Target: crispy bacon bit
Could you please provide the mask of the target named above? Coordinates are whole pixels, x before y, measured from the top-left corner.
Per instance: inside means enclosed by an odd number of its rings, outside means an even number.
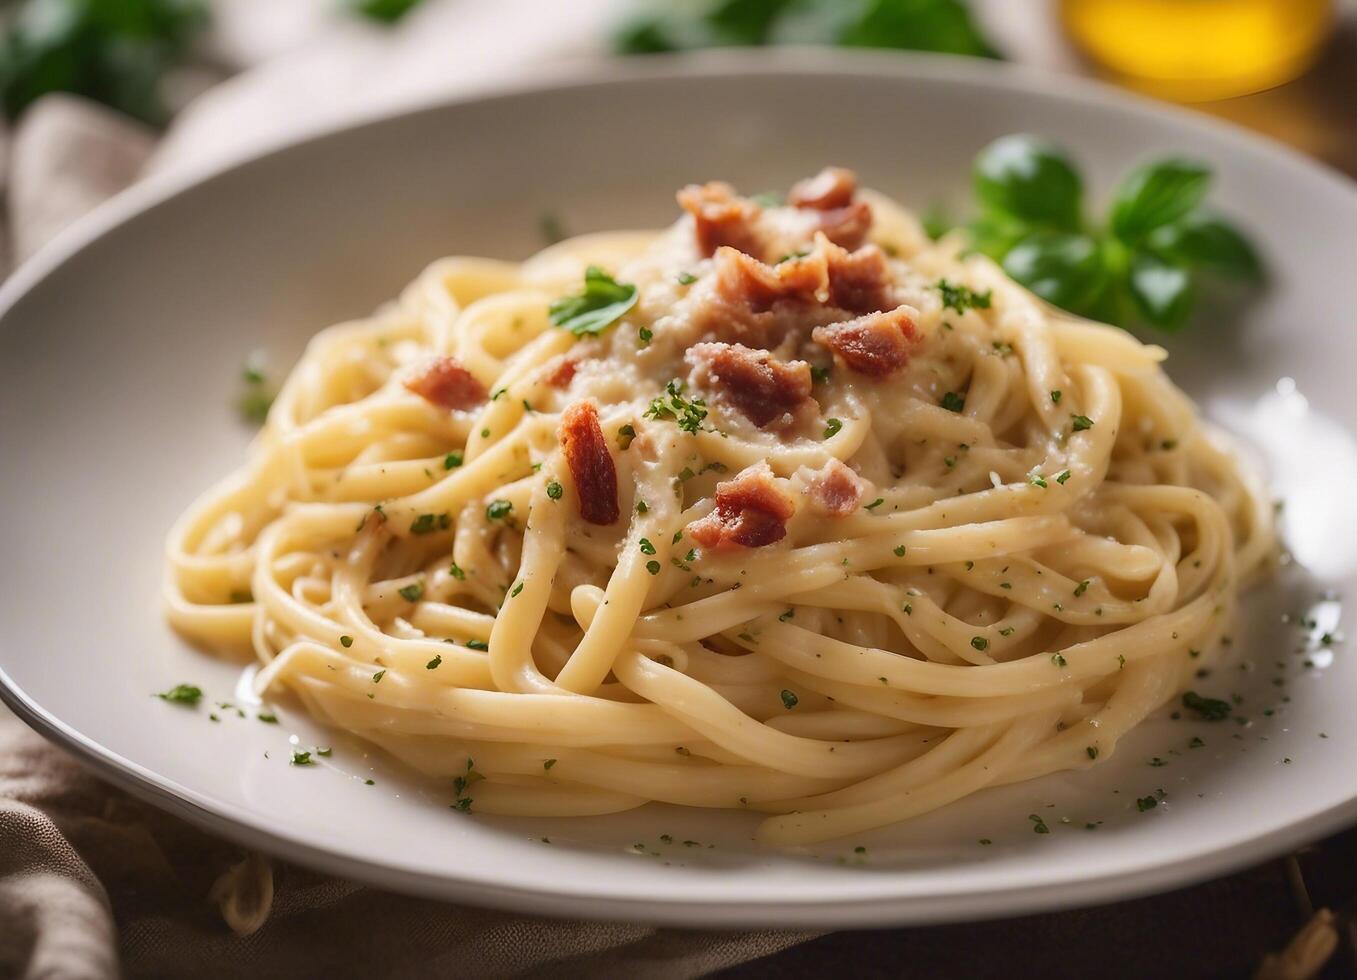
[[[592,402],[583,401],[570,405],[562,415],[558,435],[578,496],[581,517],[587,522],[598,525],[610,525],[618,519],[620,510],[616,469],[601,430],[597,408]]]
[[[843,207],[819,211],[818,229],[832,242],[844,248],[851,250],[859,249],[865,244],[873,222],[873,215],[869,204],[862,201],[855,201]]]
[[[919,337],[910,307],[902,306],[890,311],[874,313],[851,320],[816,328],[811,335],[814,341],[829,348],[851,369],[876,378],[884,378],[905,366]]]
[[[688,350],[684,358],[697,369],[696,384],[721,395],[758,427],[766,427],[775,422],[786,424],[810,398],[812,382],[808,363],[798,361],[787,363],[776,360],[766,351],[754,350],[739,344],[701,343]]]
[[[828,167],[814,177],[796,183],[789,196],[789,203],[797,208],[819,212],[814,228],[823,233],[832,242],[849,250],[858,249],[865,243],[873,221],[872,208],[865,202],[853,200],[858,186],[853,172],[842,168]]]
[[[772,544],[782,539],[786,532],[785,523],[795,512],[794,502],[775,486],[771,469],[765,461],[745,469],[732,480],[718,483],[715,496],[716,507],[709,515],[689,525],[688,534],[704,549],[718,551],[740,547],[753,548]]]
[[[454,358],[442,355],[433,359],[417,374],[405,380],[404,387],[434,405],[446,409],[464,410],[473,408],[487,400],[488,393],[484,385]]]
[[[810,472],[805,478],[811,501],[822,511],[832,516],[841,517],[851,515],[857,510],[864,491],[862,482],[854,471],[837,459],[832,459],[819,470]]]
[[[818,175],[797,182],[790,191],[788,202],[797,208],[812,208],[818,210],[831,210],[845,207],[852,202],[857,188],[856,176],[852,171],[837,167],[826,167]]]
[[[762,209],[754,202],[738,196],[730,185],[723,182],[710,182],[703,185],[688,185],[677,193],[678,203],[694,217],[697,247],[702,255],[712,255],[720,246],[730,246],[742,252],[762,254],[762,242],[755,223]]]
[[[731,248],[720,248],[716,256],[717,287],[723,298],[740,304],[755,313],[766,312],[781,300],[799,303],[823,302],[829,295],[831,288],[826,260],[818,251],[803,257],[792,258],[774,265],[768,265],[749,255]]]
[[[841,247],[825,246],[830,284],[829,305],[860,314],[879,311],[893,306],[893,286],[889,267],[884,253],[874,245],[850,252]]]
[[[568,387],[578,370],[579,362],[574,358],[562,356],[551,362],[543,368],[540,380],[549,386],[560,389]]]

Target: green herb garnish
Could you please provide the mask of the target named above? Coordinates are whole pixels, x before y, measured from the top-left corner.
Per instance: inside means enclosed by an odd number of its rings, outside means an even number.
[[[635,285],[619,283],[597,266],[589,266],[585,273],[583,290],[580,294],[559,300],[549,306],[549,316],[552,323],[569,331],[576,336],[597,335],[628,313],[636,303],[638,294]]]
[[[196,706],[203,696],[203,691],[195,685],[181,683],[168,690],[154,695],[162,700],[172,703]]]
[[[1193,691],[1188,691],[1183,694],[1181,701],[1183,707],[1196,713],[1201,720],[1212,721],[1219,721],[1228,718],[1231,713],[1231,704],[1224,700],[1202,696]]]
[[[1257,282],[1264,276],[1261,261],[1249,241],[1229,223],[1201,208],[1213,175],[1202,163],[1168,157],[1140,165],[1125,177],[1115,193],[1109,214],[1103,222],[1089,218],[1083,205],[1083,180],[1064,150],[1035,136],[1018,134],[999,138],[979,153],[973,167],[973,185],[979,213],[965,228],[973,248],[1000,261],[1007,273],[1047,301],[1078,314],[1125,326],[1139,320],[1162,329],[1178,329],[1187,321],[1196,302],[1199,281],[1208,275]]]

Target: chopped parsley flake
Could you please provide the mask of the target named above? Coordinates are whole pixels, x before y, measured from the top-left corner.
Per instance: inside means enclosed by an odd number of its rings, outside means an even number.
[[[672,418],[681,430],[695,435],[708,413],[704,400],[699,399],[689,399],[683,393],[684,383],[676,378],[667,383],[665,395],[652,400],[650,407],[643,413],[645,417],[657,419]]]
[[[944,309],[951,309],[963,314],[967,309],[989,309],[992,301],[992,290],[987,290],[983,293],[977,293],[965,286],[952,284],[945,279],[940,279],[935,285],[941,294]]]
[[[1050,393],[1050,397],[1053,404],[1059,404],[1062,397],[1062,391],[1058,390],[1052,390]]]
[[[878,497],[870,503],[864,506],[866,510],[871,511],[878,507],[884,503],[884,498]]]
[[[629,423],[621,426],[618,430],[618,444],[620,449],[624,451],[629,447],[636,434],[634,426]]]
[[[441,654],[436,654],[431,660],[426,663],[426,670],[433,670],[439,667],[442,662]]]
[[[1051,660],[1053,664],[1059,668],[1067,666],[1067,661],[1060,652],[1052,655]]]
[[[563,494],[563,486],[555,480],[552,480],[547,483],[546,490],[547,496],[553,500],[558,500],[562,498]]]
[[[661,569],[661,563],[653,559],[646,563],[646,569],[652,576],[657,575]]]
[[[166,691],[155,694],[154,696],[171,703],[183,704],[191,706],[196,706],[203,696],[203,692],[198,686],[181,683]]]
[[[799,700],[796,694],[791,691],[785,689],[780,692],[780,696],[784,707],[789,710],[797,706]]]
[[[386,674],[386,670],[383,669],[376,672],[372,675],[372,683],[379,683]]]
[[[971,646],[978,651],[982,651],[988,648],[988,640],[982,636],[973,636],[970,641]]]
[[[685,271],[678,274],[677,281],[682,285],[690,285],[697,281],[697,276]]]
[[[466,647],[470,649],[481,651],[488,651],[488,644],[484,641],[476,639],[466,641]]]
[[[1048,488],[1048,483],[1042,475],[1038,472],[1035,472],[1028,475],[1028,482],[1032,485],[1044,489]]]
[[[1201,720],[1212,721],[1219,721],[1228,718],[1232,712],[1229,702],[1219,699],[1202,696],[1193,691],[1188,691],[1183,694],[1181,702],[1184,708],[1196,713]]]
[[[1086,430],[1092,428],[1094,424],[1092,420],[1083,415],[1074,415],[1072,418],[1072,429],[1076,432]]]
[[[1157,807],[1159,802],[1157,798],[1151,795],[1136,799],[1136,806],[1138,811],[1144,813]]]
[[[466,579],[466,573],[455,561],[451,563],[449,571],[453,578],[462,581]]]
[[[310,751],[294,750],[291,757],[290,764],[296,766],[306,766],[315,764]]]
[[[398,590],[400,596],[410,602],[416,602],[421,598],[424,592],[424,586],[422,582],[416,582],[403,587]]]
[[[354,641],[352,636],[348,635],[341,635],[339,638],[340,645],[344,648],[351,648]]]
[[[1034,813],[1029,815],[1028,819],[1033,823],[1033,827],[1034,833],[1041,834],[1049,834],[1050,830],[1040,815]]]
[[[841,430],[843,425],[842,421],[836,418],[828,418],[826,421],[823,437],[826,439],[832,438]]]
[[[1070,479],[1071,475],[1071,471],[1067,469],[1055,477],[1057,483],[1062,485],[1066,483],[1066,481]]]
[[[443,463],[445,470],[450,470],[462,466],[464,458],[462,452],[454,451],[446,454]]]
[[[900,545],[893,548],[893,553],[898,557],[903,557],[906,553],[906,548],[904,545]]]
[[[1087,590],[1090,584],[1090,580],[1083,580],[1073,589],[1073,594],[1076,598],[1082,596]]]
[[[515,598],[521,593],[524,587],[524,583],[520,581],[513,587],[509,594],[509,598]]]
[[[947,410],[957,413],[962,412],[965,406],[965,399],[959,394],[955,392],[949,391],[942,396],[940,403],[941,407]]]
[[[553,768],[557,761],[558,760],[554,758],[550,758],[543,761],[543,769],[548,771]]]
[[[1086,747],[1086,753],[1091,760],[1097,759],[1099,752],[1099,747],[1091,745]]]
[[[656,551],[655,547],[649,539],[642,537],[639,542],[639,548],[642,553],[648,555],[655,555]]]
[[[485,511],[487,519],[492,520],[498,520],[507,517],[513,509],[513,504],[509,500],[497,499],[488,504]]]
[[[653,333],[650,328],[643,326],[638,329],[638,346],[644,347],[648,345],[653,338]]]

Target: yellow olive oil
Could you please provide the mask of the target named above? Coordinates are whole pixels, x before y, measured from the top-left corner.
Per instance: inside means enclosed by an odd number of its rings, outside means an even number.
[[[1206,101],[1255,92],[1287,81],[1302,73],[1318,54],[1330,32],[1334,15],[1332,0],[1061,0],[1061,14],[1065,29],[1086,54],[1121,82],[1158,96],[1181,101]]]

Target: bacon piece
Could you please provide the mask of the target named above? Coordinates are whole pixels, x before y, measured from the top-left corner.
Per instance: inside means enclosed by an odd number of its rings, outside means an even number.
[[[485,402],[489,396],[485,386],[453,357],[441,356],[433,359],[418,373],[403,381],[406,388],[435,406],[447,409],[467,410]]]
[[[709,515],[688,525],[687,532],[703,549],[715,551],[730,550],[738,547],[753,548],[772,544],[782,539],[786,532],[785,523],[795,512],[794,502],[775,486],[771,469],[765,461],[745,469],[732,480],[718,483],[715,496],[716,507]]]
[[[578,360],[562,355],[543,368],[540,380],[549,386],[560,389],[568,387],[577,372],[579,365]]]
[[[829,296],[831,286],[825,257],[817,251],[803,257],[792,258],[774,265],[768,265],[749,255],[730,248],[721,248],[716,254],[717,289],[724,298],[757,313],[765,312],[781,301],[805,304],[821,302]]]
[[[616,469],[601,430],[597,408],[592,402],[583,401],[570,405],[562,415],[558,435],[578,496],[581,517],[587,522],[598,525],[610,525],[618,519],[620,510]]]
[[[883,252],[877,246],[866,246],[851,252],[841,247],[825,246],[830,286],[829,305],[860,314],[879,311],[893,306],[893,284],[888,263]]]
[[[809,472],[805,478],[811,500],[822,512],[837,517],[848,516],[856,511],[863,495],[864,488],[860,479],[852,469],[837,459],[832,459],[818,470]]]
[[[698,386],[716,391],[758,427],[763,428],[775,422],[785,422],[809,401],[812,385],[809,365],[799,361],[787,363],[776,360],[766,351],[752,349],[740,344],[700,343],[686,351],[685,359],[697,369],[698,376],[694,380]]]
[[[711,182],[701,185],[688,185],[677,193],[678,203],[694,217],[696,243],[701,254],[712,255],[720,246],[728,246],[750,254],[761,254],[763,249],[762,239],[755,223],[761,212],[757,204],[736,194],[731,185],[723,182]]]
[[[849,250],[859,249],[865,242],[873,221],[870,205],[854,199],[857,188],[856,175],[843,168],[827,167],[814,177],[801,181],[794,185],[789,196],[789,203],[798,209],[816,211],[814,230],[823,232],[830,241]]]
[[[788,201],[794,207],[821,210],[831,210],[845,207],[852,202],[857,188],[856,175],[850,170],[837,167],[825,167],[816,176],[796,182],[790,191]]]
[[[870,205],[862,201],[855,201],[843,207],[819,211],[817,229],[824,234],[832,242],[846,249],[853,250],[861,248],[865,243],[873,222],[873,216]]]
[[[884,378],[904,367],[919,337],[909,306],[902,306],[890,311],[874,313],[854,319],[816,328],[811,335],[814,341],[829,348],[851,369],[875,378]]]

